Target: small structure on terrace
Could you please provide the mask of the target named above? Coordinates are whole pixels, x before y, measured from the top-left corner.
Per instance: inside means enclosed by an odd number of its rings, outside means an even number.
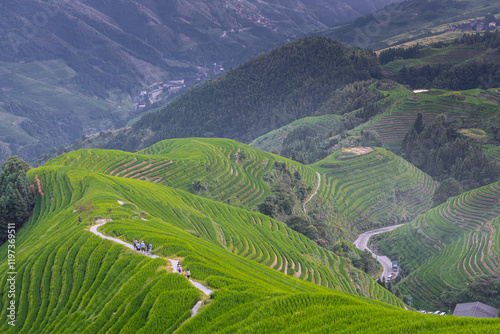
[[[470,303],[465,303],[457,304],[453,313],[454,316],[472,317],[481,318],[494,318],[498,317],[499,310],[493,307],[484,304],[479,302],[472,302]]]

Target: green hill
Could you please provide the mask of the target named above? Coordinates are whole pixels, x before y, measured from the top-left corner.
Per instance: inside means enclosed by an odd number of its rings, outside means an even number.
[[[305,238],[267,217],[194,196],[179,190],[148,182],[111,176],[79,168],[53,165],[29,171],[31,181],[38,175],[44,196],[37,196],[33,217],[16,236],[16,328],[3,321],[0,328],[3,333],[25,333],[79,332],[90,333],[147,332],[151,333],[170,332],[290,332],[329,332],[341,330],[355,332],[368,328],[375,333],[391,331],[421,332],[452,331],[466,333],[472,330],[494,331],[500,328],[498,320],[459,319],[428,316],[403,310],[377,301],[351,295],[331,289],[361,293],[363,285],[374,296],[401,306],[400,302],[358,271],[352,270],[334,255],[319,248]],[[191,308],[201,296],[182,276],[170,273],[165,258],[150,259],[111,242],[100,238],[87,231],[87,220],[79,224],[77,205],[89,201],[97,207],[90,216],[111,220],[100,229],[106,234],[116,236],[129,242],[136,238],[153,242],[153,254],[182,260],[183,266],[190,269],[195,280],[203,282],[215,291],[195,317],[189,318]],[[272,253],[278,253],[301,264],[303,281],[272,269]],[[3,306],[9,303],[8,285],[3,283],[0,293]],[[9,270],[5,261],[0,266],[0,276],[6,281]],[[7,248],[4,244],[0,249],[2,257],[6,258]],[[2,307],[0,316],[6,318],[8,308]]]
[[[428,210],[432,206],[431,198],[437,184],[427,175],[403,159],[382,148],[358,148],[341,150],[311,166],[323,175],[322,182],[317,196],[324,201],[323,205],[332,205],[339,214],[345,217],[350,225],[341,227],[347,239],[353,241],[361,232],[412,220],[419,214]]]
[[[404,271],[411,274],[397,286],[401,292],[412,296],[416,307],[425,307],[431,305],[435,307],[448,307],[452,303],[481,300],[499,307],[498,293],[489,293],[488,289],[496,289],[495,284],[500,276],[499,227],[500,205],[500,183],[496,183],[464,193],[431,210],[410,223],[396,229],[379,242],[381,250],[390,256],[402,258],[400,264]]]
[[[135,154],[120,151],[104,150],[80,150],[68,153],[51,161],[46,165],[62,165],[92,170],[115,176],[145,180],[199,194],[223,202],[250,208],[263,201],[271,192],[269,184],[264,181],[264,177],[271,169],[276,161],[283,162],[291,169],[299,172],[307,187],[314,187],[317,177],[313,170],[294,161],[280,157],[228,139],[187,138],[162,141]],[[198,184],[196,190],[194,182]]]
[[[24,229],[16,234],[17,303],[18,307],[17,328],[23,327],[27,331],[84,331],[115,330],[123,326],[133,328],[159,326],[156,318],[166,310],[175,318],[165,328],[176,326],[186,318],[198,295],[188,284],[167,273],[165,260],[145,258],[110,242],[102,240],[86,231],[87,222],[79,224],[76,204],[89,201],[98,208],[91,215],[113,220],[101,228],[105,233],[118,236],[129,242],[138,237],[155,244],[154,253],[170,257],[181,257],[183,266],[190,268],[194,279],[206,281],[209,286],[218,290],[213,302],[214,309],[241,298],[241,303],[270,293],[275,297],[295,291],[329,293],[327,288],[375,297],[401,306],[401,302],[360,271],[346,264],[345,260],[316,246],[312,241],[267,217],[208,200],[174,189],[148,182],[110,176],[81,169],[53,165],[30,171],[30,178],[40,176],[44,197],[38,196],[33,216]],[[0,266],[3,278],[7,275],[7,262]],[[150,323],[140,319],[142,314],[149,314]],[[315,285],[291,278],[292,275],[314,283]],[[4,244],[1,251],[6,255],[7,248]],[[7,300],[5,289],[1,300]],[[9,327],[3,322],[3,332]],[[40,303],[40,307],[31,306]]]
[[[67,166],[90,170],[114,176],[144,180],[198,194],[222,202],[247,208],[253,208],[274,193],[269,180],[274,162],[284,162],[292,172],[297,171],[308,188],[308,197],[313,193],[318,181],[315,171],[321,174],[321,183],[318,192],[306,206],[308,212],[320,216],[324,215],[334,240],[341,236],[353,240],[364,230],[409,221],[430,208],[432,195],[436,184],[430,177],[394,154],[379,148],[368,155],[346,160],[336,160],[344,153],[338,152],[313,165],[306,165],[265,152],[232,140],[223,139],[187,138],[162,141],[137,153],[108,150],[80,150],[68,153],[48,162],[47,166]],[[293,215],[303,215],[302,201],[293,207]],[[343,218],[328,216],[333,213]],[[372,182],[374,176],[379,182]],[[358,200],[359,194],[365,195]]]
[[[335,115],[323,115],[325,116],[309,117],[303,118],[293,122],[278,129],[274,130],[255,139],[249,145],[268,152],[273,152],[282,155],[283,148],[287,146],[288,136],[292,133],[306,127],[316,135],[327,135],[330,133],[336,133],[339,129],[341,124],[339,116]]]

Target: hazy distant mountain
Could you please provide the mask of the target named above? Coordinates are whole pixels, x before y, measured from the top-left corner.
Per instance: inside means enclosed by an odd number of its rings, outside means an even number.
[[[171,98],[178,89],[223,72],[254,55],[300,35],[354,19],[359,16],[382,7],[395,0],[360,0],[354,1],[324,0],[216,1],[112,0],[52,0],[48,1],[21,0],[0,2],[0,117],[3,123],[0,127],[0,162],[10,155],[17,154],[29,160],[34,156],[87,134],[123,125],[167,98]],[[164,81],[178,81],[177,86],[153,87],[149,85]],[[145,88],[155,96],[138,95]]]
[[[487,0],[410,0],[389,5],[385,8],[358,18],[346,25],[330,28],[318,34],[320,35],[330,37],[348,44],[375,50],[383,49],[393,46],[406,46],[418,43],[427,45],[431,43],[446,40],[452,40],[466,32],[482,32],[496,28],[489,24],[493,23],[500,26],[500,2]]]

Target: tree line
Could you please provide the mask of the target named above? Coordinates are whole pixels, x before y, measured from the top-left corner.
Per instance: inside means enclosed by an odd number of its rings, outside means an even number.
[[[9,224],[15,224],[15,231],[17,232],[29,218],[35,203],[34,198],[34,190],[30,187],[28,179],[26,174],[30,167],[27,163],[16,157],[11,157],[2,164],[2,168],[0,174],[0,244],[4,243],[8,237]]]

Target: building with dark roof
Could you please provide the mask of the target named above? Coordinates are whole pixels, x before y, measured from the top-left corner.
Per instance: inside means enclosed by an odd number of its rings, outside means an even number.
[[[457,304],[453,313],[454,316],[474,317],[479,318],[494,318],[498,317],[499,310],[493,307],[484,304],[479,302],[472,302],[470,303],[465,303]]]

